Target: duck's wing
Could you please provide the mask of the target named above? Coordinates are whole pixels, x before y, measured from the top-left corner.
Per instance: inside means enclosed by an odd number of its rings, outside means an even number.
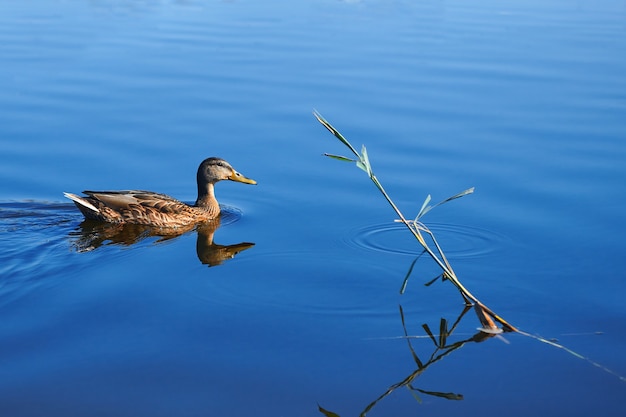
[[[170,213],[175,214],[188,212],[189,208],[188,205],[167,195],[149,191],[137,190],[107,191],[91,191],[87,190],[82,192],[94,200],[95,200],[116,211],[135,210],[141,207],[148,209],[152,209],[164,213]]]

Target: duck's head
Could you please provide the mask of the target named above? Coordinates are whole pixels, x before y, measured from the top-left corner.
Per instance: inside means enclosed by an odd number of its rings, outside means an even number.
[[[204,160],[200,165],[198,169],[197,176],[198,185],[214,184],[219,181],[224,180],[229,180],[249,184],[256,184],[255,180],[246,177],[238,172],[226,161],[220,158],[215,157],[211,157]]]

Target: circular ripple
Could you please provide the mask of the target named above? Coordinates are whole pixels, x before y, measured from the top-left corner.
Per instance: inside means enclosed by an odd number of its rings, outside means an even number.
[[[505,236],[486,229],[452,224],[429,224],[430,229],[437,238],[438,243],[449,258],[476,258],[490,255],[500,250],[509,239]],[[402,223],[385,223],[372,225],[354,230],[350,235],[347,242],[349,245],[374,251],[399,254],[416,256],[422,252],[420,245]]]

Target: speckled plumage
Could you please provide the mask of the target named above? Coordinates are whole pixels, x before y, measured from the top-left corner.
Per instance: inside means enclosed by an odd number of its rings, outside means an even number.
[[[86,218],[112,223],[130,223],[160,227],[182,227],[216,218],[220,212],[219,204],[214,193],[214,183],[223,180],[230,180],[250,184],[257,184],[254,180],[245,177],[236,171],[224,159],[212,157],[206,159],[200,164],[197,175],[198,196],[195,205],[189,205],[164,194],[139,190],[107,191],[84,191],[85,196],[80,196],[70,193],[63,194],[73,201]]]

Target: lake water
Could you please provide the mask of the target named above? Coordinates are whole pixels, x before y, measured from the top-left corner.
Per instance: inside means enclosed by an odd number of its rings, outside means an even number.
[[[621,0],[567,1],[387,1],[383,0],[229,1],[38,0],[0,3],[0,415],[9,416],[323,416],[322,410],[346,416],[536,415],[551,416],[625,416],[626,336],[626,4]],[[130,238],[88,223],[62,193],[93,189],[149,189],[191,202],[196,198],[195,172],[201,159],[220,155],[259,185],[221,183],[215,188],[225,210],[218,230],[197,230],[169,239],[145,233]],[[517,332],[486,338],[477,329],[481,323],[449,282],[427,283],[442,272],[424,256],[416,262],[403,295],[399,290],[420,248],[364,173],[352,165],[321,156],[324,152],[349,156],[347,149],[314,119],[315,108],[360,149],[365,144],[375,173],[406,217],[414,218],[428,193],[436,202],[474,185],[476,193],[432,210],[423,219],[437,237],[463,284],[499,315],[528,334],[539,335],[584,357]],[[452,334],[441,339],[441,321]]]

